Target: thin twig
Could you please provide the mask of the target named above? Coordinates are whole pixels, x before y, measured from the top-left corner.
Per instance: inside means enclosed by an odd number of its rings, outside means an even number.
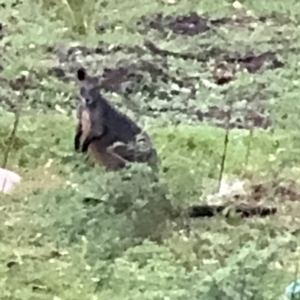
[[[219,175],[218,188],[218,192],[220,192],[221,184],[223,176],[225,166],[225,162],[227,157],[227,150],[228,146],[230,129],[231,114],[232,104],[229,108],[229,109],[227,112],[227,119],[226,130],[224,138],[224,144],[223,153],[221,159],[221,166]]]
[[[248,141],[247,145],[247,149],[245,161],[245,167],[247,168],[249,161],[251,149],[251,144],[253,136],[253,126],[251,126],[251,128],[249,130]]]

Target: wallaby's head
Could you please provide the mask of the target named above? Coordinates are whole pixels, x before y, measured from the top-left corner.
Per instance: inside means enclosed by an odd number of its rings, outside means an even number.
[[[89,75],[84,68],[81,68],[77,70],[77,72],[76,76],[80,89],[80,96],[84,105],[89,106],[95,106],[97,102],[101,99],[101,95],[99,89],[99,83],[97,78]]]

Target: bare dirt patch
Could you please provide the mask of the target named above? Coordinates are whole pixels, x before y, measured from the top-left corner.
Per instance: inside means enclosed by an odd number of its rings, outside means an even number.
[[[260,183],[254,184],[251,187],[251,199],[257,202],[262,200],[265,198],[274,198],[279,199],[282,201],[300,201],[300,185],[296,182],[291,180],[287,181],[277,180],[271,180],[273,181],[268,181]]]
[[[256,127],[266,129],[272,125],[272,121],[269,112],[263,107],[255,108],[257,107],[252,107],[232,110],[225,110],[224,108],[214,105],[216,106],[209,106],[206,111],[197,110],[197,116],[201,122],[202,121],[212,119],[214,120],[215,125],[222,127],[228,127],[231,129],[235,128],[244,129],[250,129]],[[229,124],[224,122],[229,119]]]
[[[197,53],[187,51],[183,53],[160,49],[153,42],[147,41],[145,43],[145,47],[155,55],[160,55],[167,58],[169,56],[186,60],[188,59],[195,60],[199,62],[208,62],[211,58],[213,61],[213,76],[216,83],[221,85],[232,81],[236,76],[238,72],[244,72],[246,71],[253,74],[261,70],[281,68],[285,65],[283,62],[275,52],[268,51],[258,54],[251,52],[244,54],[236,52],[231,52],[214,47],[211,47],[207,50],[202,50]]]
[[[205,120],[211,121],[218,126],[225,126],[226,116],[226,111],[223,104],[209,106],[205,111],[198,109],[196,105],[191,109],[184,101],[178,106],[174,105],[174,97],[180,95],[183,89],[189,99],[195,99],[197,83],[201,82],[201,74],[194,76],[190,76],[186,73],[172,70],[168,57],[177,55],[166,50],[161,50],[153,43],[147,41],[144,46],[129,47],[121,45],[112,46],[103,44],[95,48],[90,48],[83,46],[78,46],[56,51],[60,64],[50,69],[49,74],[56,77],[65,82],[72,81],[75,70],[80,65],[79,61],[86,60],[91,62],[92,68],[86,66],[99,80],[101,88],[105,91],[130,96],[140,93],[146,95],[148,100],[146,112],[150,117],[167,111],[185,115],[193,115],[201,122]],[[199,54],[198,60],[203,64],[214,56],[215,66],[206,66],[212,70],[212,79],[218,84],[224,84],[229,82],[237,76],[237,69],[253,73],[264,68],[275,68],[281,66],[274,53],[264,53],[260,55],[249,54],[245,55],[228,53],[222,54],[221,49],[214,49],[210,52]],[[259,87],[255,93],[259,95],[242,95],[250,104],[256,101],[255,97],[259,100],[258,104],[248,106],[232,113],[231,126],[237,128],[247,128],[251,126],[267,128],[272,124],[266,109],[262,104],[268,97],[264,91],[264,87]],[[110,55],[115,55],[121,53],[126,56],[108,67],[103,65],[104,58]],[[177,53],[180,58],[192,59],[198,56],[194,53],[187,53],[183,54]],[[154,106],[150,99],[156,99],[165,104]],[[233,68],[234,72],[228,72]],[[102,70],[101,74],[98,69]]]
[[[192,45],[185,51],[173,51],[161,48],[156,41],[149,41],[147,29],[151,28],[166,35],[171,32],[176,35],[186,35],[191,37],[208,32],[212,35],[216,34],[215,27],[230,26],[243,26],[251,29],[251,23],[256,22],[266,23],[266,19],[246,16],[240,17],[227,17],[215,19],[200,16],[196,13],[191,13],[187,15],[175,16],[159,14],[148,16],[144,16],[138,21],[137,28],[145,37],[144,45],[112,45],[101,42],[94,48],[81,45],[57,45],[48,49],[51,55],[55,55],[59,62],[57,66],[49,67],[49,75],[54,76],[67,83],[73,81],[74,73],[78,67],[82,65],[98,78],[102,89],[107,92],[112,92],[131,97],[142,94],[144,100],[142,113],[154,118],[165,112],[196,122],[210,121],[218,126],[227,126],[227,111],[224,107],[224,103],[209,105],[204,109],[199,109],[196,96],[199,91],[197,87],[202,80],[202,72],[210,73],[210,82],[219,85],[225,85],[236,79],[241,73],[260,74],[266,70],[284,67],[284,63],[276,49],[263,52],[251,49],[244,53],[220,47],[210,43],[196,47]],[[235,128],[244,128],[255,127],[268,128],[272,124],[269,112],[266,105],[270,97],[275,97],[274,93],[265,86],[254,85],[251,92],[247,91],[236,97],[235,102],[248,101],[246,106],[232,109],[230,127]],[[189,67],[183,70],[177,60],[187,60],[190,65],[199,64],[199,73],[192,72],[193,76],[189,74]]]
[[[175,15],[164,15],[161,13],[154,14],[149,16],[143,16],[137,21],[137,25],[139,32],[143,34],[147,33],[150,28],[159,32],[163,34],[163,35],[167,35],[171,32],[176,35],[182,35],[193,36],[197,35],[202,34],[211,30],[215,27],[221,26],[226,24],[234,26],[246,26],[250,28],[251,23],[256,22],[262,22],[266,20],[259,18],[257,19],[253,17],[249,16],[240,16],[226,17],[214,19],[198,15],[195,11],[190,13],[191,14],[174,16]]]

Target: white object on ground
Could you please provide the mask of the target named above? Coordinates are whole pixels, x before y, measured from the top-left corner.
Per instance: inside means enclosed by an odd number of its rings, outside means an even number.
[[[226,177],[222,179],[219,192],[212,194],[208,195],[207,197],[207,201],[211,204],[215,204],[215,205],[219,204],[223,204],[225,198],[227,198],[242,197],[248,195],[247,190],[250,184],[251,183],[247,180],[241,180],[237,178],[230,179],[225,176]]]
[[[14,172],[10,171],[6,169],[0,168],[0,192],[7,194],[11,193],[16,186],[17,185],[19,184],[22,179],[19,175]]]

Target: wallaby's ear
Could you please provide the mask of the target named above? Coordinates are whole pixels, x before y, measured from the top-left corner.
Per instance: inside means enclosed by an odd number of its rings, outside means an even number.
[[[87,76],[86,72],[84,68],[79,68],[77,71],[77,78],[79,81],[83,81],[85,80]]]

